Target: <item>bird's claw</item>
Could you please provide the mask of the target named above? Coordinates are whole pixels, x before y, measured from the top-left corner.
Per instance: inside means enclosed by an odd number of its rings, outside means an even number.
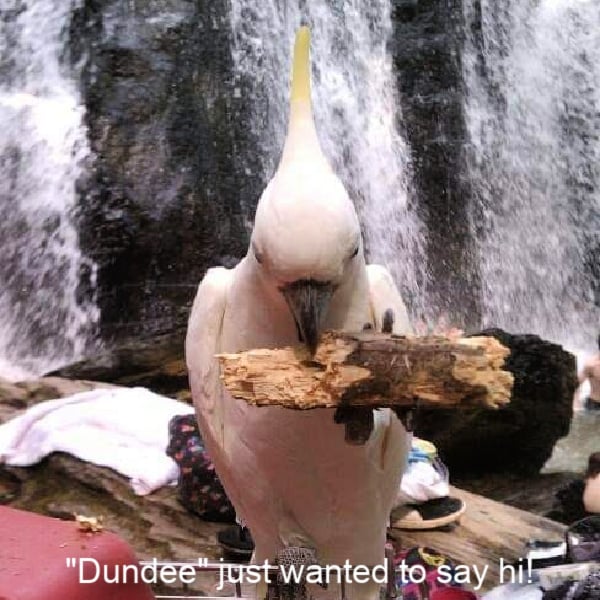
[[[336,411],[334,417],[334,423],[345,425],[345,441],[352,445],[364,445],[368,440],[374,428],[374,424],[373,409],[368,407],[340,406]],[[392,334],[395,317],[392,309],[387,308],[382,316],[382,333]],[[363,327],[363,331],[370,331],[375,327],[370,323],[365,323]],[[403,419],[403,424],[407,425]]]
[[[370,437],[374,427],[374,422],[373,409],[368,407],[346,406],[341,406],[336,409],[334,417],[334,422],[338,424],[345,424],[345,441],[352,445],[364,445]]]
[[[395,319],[394,313],[392,309],[388,308],[384,312],[382,320],[382,333],[391,334],[393,331],[393,327]]]
[[[408,433],[414,431],[414,417],[417,406],[415,402],[415,405],[411,407],[393,407],[392,409],[405,428]]]

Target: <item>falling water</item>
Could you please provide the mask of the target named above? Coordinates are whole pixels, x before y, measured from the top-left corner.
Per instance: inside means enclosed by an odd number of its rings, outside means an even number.
[[[74,217],[76,198],[76,183],[82,172],[82,164],[89,152],[83,122],[84,111],[66,55],[68,29],[74,5],[67,0],[38,0],[26,3],[19,0],[4,0],[0,13],[0,253],[0,376],[18,378],[25,372],[37,374],[80,356],[85,349],[87,338],[98,316],[96,307],[78,297],[80,280],[84,272],[93,286],[94,267],[81,257]]]
[[[408,184],[409,170],[408,151],[398,129],[399,111],[392,61],[386,47],[392,33],[390,0],[350,0],[333,2],[322,0],[232,0],[231,19],[233,34],[233,57],[238,80],[251,82],[252,128],[261,158],[262,180],[267,181],[274,172],[279,159],[286,131],[291,48],[296,28],[302,23],[310,25],[312,31],[313,95],[315,118],[323,150],[355,201],[363,226],[369,260],[387,265],[413,307],[419,304],[418,289],[424,275],[418,266],[423,264],[421,225],[409,202]]]
[[[464,0],[467,37],[464,60],[465,87],[467,91],[466,112],[470,138],[468,166],[475,192],[471,225],[478,244],[482,284],[482,312],[485,325],[497,325],[515,332],[531,332],[578,349],[593,349],[600,321],[598,290],[600,254],[600,4],[594,0],[550,0],[526,1]]]

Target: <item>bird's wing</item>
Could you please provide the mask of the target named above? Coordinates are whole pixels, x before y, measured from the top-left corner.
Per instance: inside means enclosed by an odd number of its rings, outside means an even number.
[[[391,308],[394,318],[391,332],[398,334],[405,334],[412,333],[412,328],[410,324],[406,307],[389,271],[381,265],[367,265],[367,270],[372,317],[376,331],[381,331],[386,311]],[[376,435],[380,435],[381,443],[380,466],[388,473],[395,468],[401,469],[405,462],[410,442],[403,424],[388,410],[382,410],[374,412]],[[402,457],[399,462],[398,456]]]
[[[405,334],[413,332],[412,331],[406,307],[389,271],[384,266],[372,264],[367,266],[367,272],[369,284],[370,300],[371,309],[375,328],[378,332],[382,330],[385,312],[391,308],[394,317],[393,326],[393,333],[400,334]]]
[[[221,351],[221,332],[227,303],[228,291],[233,278],[234,271],[219,267],[208,270],[200,284],[195,298],[189,320],[186,341],[186,360],[197,414],[202,423],[203,435],[210,435],[217,444],[223,445],[223,419],[222,390],[219,377],[219,366],[215,355]]]

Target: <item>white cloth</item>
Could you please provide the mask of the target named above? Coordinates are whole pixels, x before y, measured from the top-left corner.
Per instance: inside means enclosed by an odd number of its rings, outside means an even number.
[[[168,423],[174,415],[193,413],[193,408],[186,404],[151,392],[144,388],[108,388],[94,390],[38,404],[6,423],[0,426],[0,461],[8,465],[21,467],[33,465],[49,454],[56,451],[68,453],[90,463],[112,468],[130,479],[133,490],[139,495],[147,494],[162,486],[175,482],[178,476],[178,466],[165,452],[168,442]]]
[[[428,461],[410,462],[408,468],[403,475],[397,495],[396,505],[409,504],[419,504],[437,498],[448,496],[449,492],[449,482],[447,469],[438,461],[439,468],[437,470],[432,463]]]
[[[506,584],[495,588],[483,596],[482,600],[542,600],[543,594],[538,584],[523,585],[513,584]]]

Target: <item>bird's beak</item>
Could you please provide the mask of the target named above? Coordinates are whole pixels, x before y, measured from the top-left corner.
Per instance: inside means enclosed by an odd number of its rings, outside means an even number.
[[[301,341],[305,343],[312,356],[315,353],[321,332],[321,324],[327,312],[334,289],[332,284],[319,282],[311,280],[300,280],[283,286],[281,290],[291,311],[295,321]]]

